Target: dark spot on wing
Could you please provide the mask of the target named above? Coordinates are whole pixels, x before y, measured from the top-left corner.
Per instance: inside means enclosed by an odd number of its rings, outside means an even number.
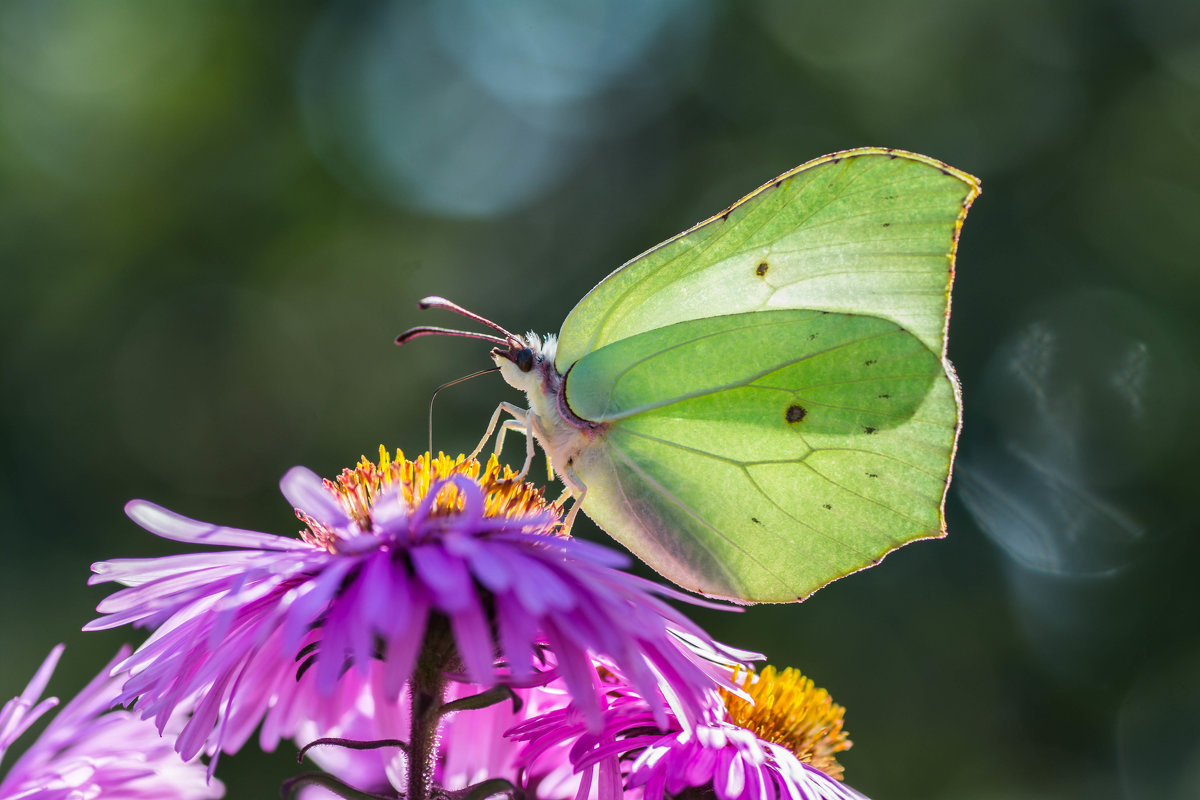
[[[767,274],[769,266],[767,262],[763,261],[756,266],[755,273],[758,277],[763,277]]]
[[[786,409],[785,416],[786,421],[791,424],[798,423],[804,419],[807,413],[804,408],[797,404],[793,403]]]
[[[872,434],[876,432],[877,428],[870,426],[865,426],[863,429],[864,433],[868,434]]]

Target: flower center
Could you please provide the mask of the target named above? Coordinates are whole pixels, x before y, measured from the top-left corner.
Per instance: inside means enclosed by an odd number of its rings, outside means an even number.
[[[734,682],[742,687],[751,698],[752,702],[723,691],[731,722],[755,733],[759,738],[785,747],[800,759],[835,779],[842,780],[843,768],[835,759],[835,753],[848,749],[852,743],[842,728],[845,708],[834,703],[826,690],[815,687],[812,681],[793,668],[778,671],[772,666],[767,666],[759,673],[741,670],[734,676]]]
[[[485,466],[476,460],[462,455],[452,458],[440,453],[435,458],[426,452],[410,462],[399,449],[393,458],[381,444],[377,464],[364,456],[353,469],[344,469],[334,480],[324,479],[324,485],[334,496],[345,513],[364,531],[373,528],[372,512],[381,497],[401,502],[411,511],[421,504],[432,487],[452,476],[462,476],[478,484],[485,496],[483,518],[513,518],[540,514],[549,510],[557,515],[557,509],[544,498],[544,490],[516,479],[516,474],[508,465],[501,466],[495,455],[490,456]],[[436,516],[451,515],[463,511],[464,497],[453,484],[441,486],[433,503],[432,514]],[[298,516],[310,529],[301,533],[302,538],[333,551],[340,537],[303,512],[297,511]]]

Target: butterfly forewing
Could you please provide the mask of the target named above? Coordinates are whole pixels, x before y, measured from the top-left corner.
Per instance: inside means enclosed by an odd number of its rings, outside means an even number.
[[[979,192],[976,179],[927,157],[898,151],[869,148],[835,154],[800,166],[747,197],[727,211],[648,251],[611,274],[584,297],[568,316],[561,329],[555,363],[562,372],[588,353],[627,337],[684,320],[772,309],[818,309],[884,317],[900,324],[937,354],[944,355],[944,333],[958,232],[969,205]]]
[[[602,444],[583,452],[573,468],[589,489],[582,507],[598,524],[668,578],[703,594],[745,601],[791,601],[805,596],[831,580],[869,565],[902,543],[942,534],[942,506],[958,422],[957,391],[942,362],[920,339],[890,320],[870,316],[798,310],[749,313],[685,321],[616,341],[584,357],[567,376],[566,400],[576,415],[605,424]]]

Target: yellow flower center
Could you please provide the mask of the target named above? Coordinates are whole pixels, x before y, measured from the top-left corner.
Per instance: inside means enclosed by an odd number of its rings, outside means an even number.
[[[834,703],[826,690],[818,688],[797,670],[788,667],[781,672],[768,665],[759,674],[739,668],[733,679],[750,697],[750,701],[723,691],[731,722],[755,733],[759,738],[785,747],[800,759],[835,779],[842,780],[843,768],[835,759],[835,753],[848,749],[852,744],[843,728],[844,707]]]
[[[363,456],[354,469],[345,469],[333,480],[324,480],[325,486],[336,498],[345,513],[364,530],[371,530],[373,509],[382,497],[401,502],[411,511],[420,505],[434,485],[454,475],[460,475],[479,485],[485,497],[483,517],[488,518],[516,518],[551,511],[557,515],[557,508],[545,500],[543,490],[516,479],[517,474],[507,465],[501,466],[495,455],[490,456],[485,466],[478,461],[460,454],[456,459],[440,453],[435,458],[426,452],[410,462],[399,449],[392,458],[385,447],[380,446],[378,464]],[[298,509],[296,514],[309,528],[300,535],[307,541],[335,552],[340,536]],[[465,499],[454,484],[440,487],[433,503],[432,514],[437,516],[449,515],[463,511]]]

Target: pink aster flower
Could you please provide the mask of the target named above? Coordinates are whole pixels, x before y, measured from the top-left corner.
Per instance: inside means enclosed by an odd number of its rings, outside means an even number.
[[[615,569],[628,560],[605,547],[556,535],[559,513],[535,487],[517,482],[492,459],[485,471],[471,459],[390,459],[382,447],[379,465],[366,461],[329,482],[300,467],[287,472],[280,487],[306,527],[296,539],[196,522],[145,501],[131,501],[126,511],[137,524],[166,539],[238,549],[159,558],[106,561],[94,565],[92,582],[116,581],[128,586],[99,604],[103,616],[86,626],[92,630],[131,624],[156,630],[119,668],[131,672],[118,698],[164,726],[181,703],[195,704],[176,746],[186,759],[200,752],[236,751],[262,720],[261,745],[269,750],[308,719],[329,728],[352,700],[339,679],[350,664],[364,676],[372,659],[380,659],[383,696],[398,699],[422,652],[448,651],[450,670],[481,686],[543,682],[547,655],[583,713],[598,727],[601,708],[590,657],[600,653],[619,665],[642,694],[653,697],[661,680],[672,686],[684,711],[699,707],[713,683],[681,647],[674,630],[708,641],[707,635],[661,599],[697,600]]]
[[[198,762],[185,763],[172,749],[170,740],[161,738],[152,725],[125,711],[109,711],[120,680],[109,676],[109,670],[129,653],[127,647],[59,713],[0,781],[0,800],[79,800],[95,798],[121,798],[125,800],[202,800],[224,796],[224,788],[219,781],[208,781],[204,765]],[[12,743],[40,717],[59,703],[55,697],[39,701],[64,649],[61,644],[53,649],[22,694],[6,703],[0,711],[0,760]]]
[[[689,725],[671,714],[665,729],[658,725],[652,704],[616,676],[611,677],[603,730],[589,729],[571,705],[515,726],[508,736],[527,743],[522,759],[536,760],[549,749],[571,743],[570,759],[584,776],[581,786],[586,788],[594,776],[600,785],[599,800],[620,800],[622,793],[645,800],[663,800],[689,792],[724,800],[865,800],[864,796],[841,782],[842,768],[833,756],[851,745],[842,728],[844,709],[797,671],[766,668],[759,674],[739,672],[737,692],[725,691],[702,723]]]

